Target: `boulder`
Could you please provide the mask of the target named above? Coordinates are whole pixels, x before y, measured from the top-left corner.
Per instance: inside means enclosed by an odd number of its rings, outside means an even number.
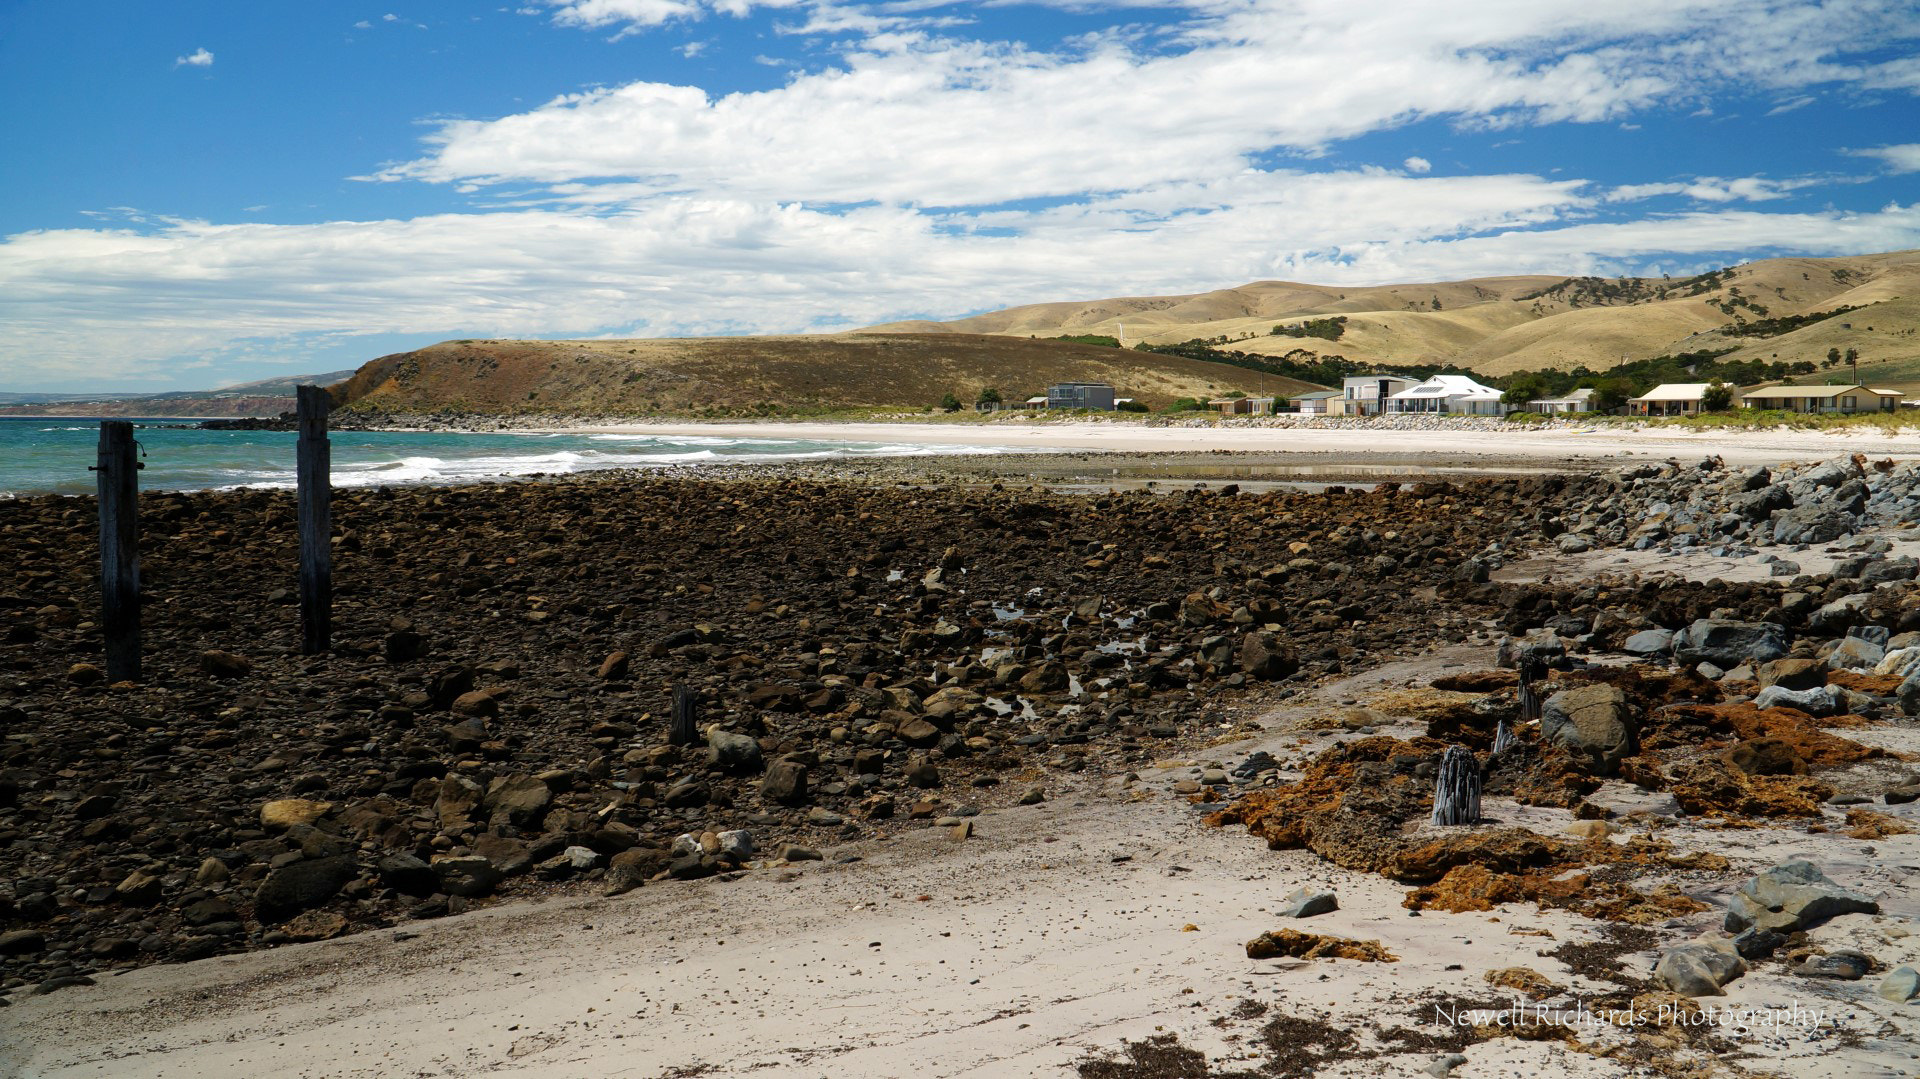
[[[1850,533],[1853,523],[1850,513],[1828,508],[1826,503],[1816,503],[1778,512],[1772,517],[1772,537],[1775,543],[1789,545],[1825,543]]]
[[[1920,998],[1920,972],[1909,966],[1902,966],[1889,973],[1882,981],[1876,991],[1879,996],[1894,1003],[1903,1004]]]
[[[1866,895],[1843,887],[1828,879],[1817,867],[1806,861],[1792,861],[1769,869],[1746,882],[1729,901],[1724,925],[1728,931],[1737,933],[1752,927],[1786,933],[1812,928],[1842,913],[1879,913],[1879,905]]]
[[[430,866],[440,881],[441,890],[450,895],[471,898],[483,897],[491,893],[503,878],[503,874],[486,858],[477,854],[437,857]]]
[[[1682,997],[1718,996],[1725,995],[1721,987],[1746,973],[1746,965],[1729,941],[1718,940],[1695,940],[1662,950],[1655,967],[1653,979],[1656,984]]]
[[[1289,677],[1298,670],[1298,659],[1292,649],[1284,645],[1276,634],[1264,632],[1254,632],[1244,635],[1236,652],[1235,658],[1240,671],[1250,678],[1271,681]]]
[[[1275,913],[1282,917],[1301,918],[1311,917],[1337,910],[1339,906],[1335,893],[1324,891],[1315,891],[1302,887],[1291,892],[1282,899]]]
[[[1782,626],[1768,622],[1743,622],[1721,619],[1699,619],[1675,635],[1674,643],[1675,657],[1687,667],[1705,661],[1727,670],[1747,662],[1756,664],[1784,657],[1788,652],[1786,633]]]
[[[1592,684],[1554,694],[1545,701],[1542,709],[1541,730],[1543,738],[1567,749],[1594,774],[1611,775],[1632,751],[1633,735],[1631,715],[1625,694],[1617,686]]]
[[[284,831],[296,825],[309,825],[323,817],[334,808],[331,803],[299,798],[287,798],[264,803],[259,810],[260,827],[273,831]]]
[[[1756,670],[1756,679],[1762,688],[1779,686],[1792,690],[1814,689],[1825,686],[1828,672],[1827,665],[1818,660],[1802,658],[1783,658],[1761,663]]]
[[[496,778],[489,783],[482,803],[492,825],[509,824],[521,828],[537,822],[551,803],[552,791],[546,783],[535,777],[523,773]]]
[[[799,805],[808,799],[808,771],[806,766],[798,761],[781,760],[769,765],[761,783],[761,795],[767,801],[784,805]]]
[[[606,877],[607,885],[606,894],[611,896],[623,894],[636,888],[666,869],[669,861],[669,853],[656,847],[636,846],[613,856],[610,860]]]
[[[1808,956],[1792,969],[1793,973],[1800,976],[1852,981],[1859,980],[1872,970],[1872,959],[1865,954],[1852,949],[1841,949],[1832,952]]]
[[[329,900],[354,877],[356,870],[351,858],[340,856],[296,861],[273,870],[266,875],[254,895],[256,917],[263,923],[277,924]]]
[[[397,853],[381,859],[377,866],[381,882],[384,886],[407,895],[424,898],[433,894],[438,888],[438,877],[427,863],[408,853]]]
[[[764,762],[761,748],[757,740],[747,735],[726,731],[716,726],[708,729],[707,738],[709,764],[739,775],[759,772],[763,768]]]
[[[1827,663],[1833,668],[1865,671],[1873,669],[1885,655],[1884,647],[1858,637],[1850,636],[1839,642],[1827,657]]]
[[[1651,658],[1664,655],[1671,650],[1674,634],[1668,630],[1655,628],[1641,631],[1630,635],[1622,645],[1622,651],[1639,658]]]
[[[454,714],[469,718],[485,719],[496,717],[499,711],[498,701],[490,691],[478,690],[461,694],[450,703],[449,710]]]
[[[1785,707],[1796,709],[1810,716],[1821,717],[1835,714],[1839,710],[1840,696],[1832,687],[1823,687],[1815,689],[1795,690],[1776,685],[1762,690],[1754,700],[1754,707],[1758,709]]]
[[[246,658],[233,653],[217,650],[209,650],[202,653],[200,659],[201,670],[210,676],[218,678],[240,678],[250,673],[252,669],[252,662]]]

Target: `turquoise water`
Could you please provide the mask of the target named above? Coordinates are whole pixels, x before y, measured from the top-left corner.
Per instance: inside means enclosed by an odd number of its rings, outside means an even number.
[[[998,452],[992,448],[764,438],[731,438],[667,435],[392,432],[335,431],[330,434],[334,486],[345,487],[391,484],[476,482],[542,473],[557,474],[612,468],[638,468],[726,463]],[[151,490],[294,486],[295,436],[292,432],[198,431],[191,421],[136,420],[135,436],[144,454],[140,487]],[[93,493],[99,422],[72,418],[0,418],[0,497],[49,492]]]

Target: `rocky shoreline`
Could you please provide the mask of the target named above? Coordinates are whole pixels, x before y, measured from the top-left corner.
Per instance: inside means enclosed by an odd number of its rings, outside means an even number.
[[[1439,646],[1504,639],[1504,669],[1460,672],[1350,707],[1296,716],[1314,750],[1208,763],[1173,790],[1277,847],[1406,884],[1412,911],[1496,910],[1520,901],[1629,926],[1691,927],[1710,906],[1696,897],[1743,881],[1674,828],[1784,828],[1900,843],[1918,777],[1885,742],[1920,705],[1920,600],[1900,544],[1920,513],[1920,470],[1847,458],[1756,473],[1705,459],[1578,474],[1254,493],[1232,486],[1084,494],[891,469],[852,483],[744,470],[717,477],[606,475],[528,483],[338,493],[336,651],[323,658],[296,654],[290,497],[272,492],[164,494],[147,499],[148,683],[108,686],[97,669],[89,503],[51,496],[10,502],[0,541],[12,576],[0,580],[0,873],[0,1000],[84,984],[104,972],[408,924],[520,896],[623,893],[664,881],[778,872],[853,846],[938,829],[964,844],[980,811],[1047,800],[1076,776],[1120,775],[1249,730],[1325,685]],[[1862,916],[1827,904],[1806,920],[1763,917],[1784,884],[1760,882],[1734,935],[1671,942],[1656,980],[1593,968],[1622,1004],[1655,989],[1691,998],[1766,962],[1823,978],[1898,981],[1897,949],[1803,935]],[[1501,581],[1505,568],[1542,550],[1570,559],[1639,550],[1782,565],[1757,579],[1691,581],[1604,568]],[[1563,838],[1529,827],[1427,826],[1444,753],[1473,754],[1477,798],[1565,821]],[[694,702],[693,739],[672,733],[677,686]]]

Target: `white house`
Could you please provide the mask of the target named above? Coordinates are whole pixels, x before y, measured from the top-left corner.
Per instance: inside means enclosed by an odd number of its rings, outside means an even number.
[[[1594,389],[1586,387],[1573,390],[1565,396],[1530,400],[1524,407],[1529,411],[1545,414],[1575,413],[1591,411],[1593,407],[1591,401]]]
[[[1393,394],[1405,390],[1414,384],[1414,380],[1405,377],[1386,375],[1365,375],[1344,378],[1340,406],[1328,406],[1327,413],[1335,415],[1377,415],[1384,411],[1383,402]]]
[[[1438,375],[1391,395],[1387,400],[1388,413],[1417,413],[1503,416],[1506,410],[1501,400],[1503,391],[1482,385],[1465,375]]]
[[[1700,412],[1702,399],[1711,384],[1705,383],[1660,384],[1642,396],[1629,399],[1627,403],[1629,414],[1658,417],[1695,415]]]

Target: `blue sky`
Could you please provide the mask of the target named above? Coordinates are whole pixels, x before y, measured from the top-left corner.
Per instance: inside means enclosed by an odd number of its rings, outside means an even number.
[[[647,336],[828,330],[910,317],[946,318],[1031,301],[1206,290],[1269,277],[1355,285],[1517,273],[1678,273],[1781,253],[1840,254],[1920,247],[1920,8],[1906,1],[1486,0],[1448,11],[1414,0],[1196,0],[1190,3],[844,3],[807,0],[526,0],[508,8],[436,1],[390,6],[6,1],[0,17],[0,390],[165,390],[353,366],[377,355],[451,337]]]

